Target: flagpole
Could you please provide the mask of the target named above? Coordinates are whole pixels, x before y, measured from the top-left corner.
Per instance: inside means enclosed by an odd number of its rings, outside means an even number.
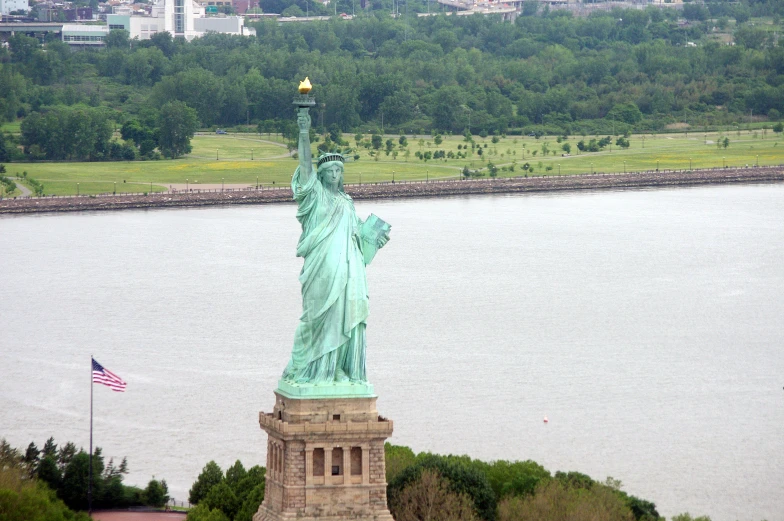
[[[92,462],[93,448],[92,450],[93,438],[93,377],[92,373],[93,369],[93,358],[91,354],[90,375],[90,418],[89,463],[88,493],[88,515],[92,514],[92,475],[93,469]]]

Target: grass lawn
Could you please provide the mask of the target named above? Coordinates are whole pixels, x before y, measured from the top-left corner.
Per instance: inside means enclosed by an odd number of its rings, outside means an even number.
[[[18,134],[22,131],[20,129],[22,120],[16,120],[18,121],[1,123],[0,126],[0,131],[14,134]]]
[[[288,155],[288,149],[278,136],[273,136],[270,140],[265,135],[260,137],[256,134],[237,134],[223,135],[210,134],[195,136],[191,143],[194,151],[188,156],[193,159],[213,160],[217,157],[221,160],[251,160],[251,153],[254,160],[277,158]]]
[[[420,180],[460,176],[464,165],[474,170],[484,168],[489,160],[499,167],[499,176],[524,176],[522,165],[526,163],[534,169],[533,175],[561,175],[595,172],[615,172],[663,169],[711,168],[725,166],[784,164],[784,138],[768,129],[725,133],[681,132],[676,134],[632,135],[629,139],[631,146],[625,150],[614,145],[596,153],[577,153],[577,141],[594,137],[571,136],[566,142],[571,145],[571,156],[562,157],[563,151],[553,135],[541,138],[510,136],[492,144],[492,138],[473,137],[483,151],[481,158],[475,151],[463,159],[432,159],[426,162],[415,158],[415,152],[442,150],[457,153],[466,143],[461,136],[446,136],[440,146],[436,146],[430,137],[408,137],[409,158],[405,158],[405,149],[396,146],[397,156],[381,152],[375,160],[364,147],[359,150],[360,160],[347,163],[345,177],[347,183],[399,180]],[[187,183],[193,188],[206,184],[246,185],[265,184],[287,185],[298,162],[289,157],[280,137],[253,134],[209,135],[196,135],[192,141],[193,151],[189,156],[176,160],[86,163],[7,163],[8,176],[23,172],[43,183],[47,194],[65,195],[78,193],[85,194],[112,193],[116,182],[117,192],[142,192],[159,191]],[[716,142],[723,137],[729,138],[729,148],[717,148]],[[549,148],[547,156],[543,156],[543,143]],[[384,136],[392,139],[397,146],[399,136]],[[353,135],[344,138],[354,144]]]

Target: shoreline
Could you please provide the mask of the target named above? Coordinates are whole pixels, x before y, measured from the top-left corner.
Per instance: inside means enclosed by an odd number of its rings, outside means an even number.
[[[346,191],[354,200],[397,198],[458,196],[464,195],[614,189],[619,188],[649,188],[675,186],[694,186],[710,184],[778,182],[784,181],[784,165],[763,167],[665,171],[652,171],[621,174],[585,174],[566,176],[553,176],[435,181],[409,181],[346,185]],[[19,214],[61,212],[98,211],[151,208],[191,207],[238,204],[270,204],[293,203],[290,186],[256,188],[202,192],[197,191],[172,193],[167,192],[150,194],[76,196],[0,199],[0,214]]]

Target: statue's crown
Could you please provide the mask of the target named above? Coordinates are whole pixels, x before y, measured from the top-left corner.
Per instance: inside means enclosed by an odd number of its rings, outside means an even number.
[[[327,153],[320,156],[317,161],[317,168],[321,166],[323,163],[333,161],[340,161],[341,163],[345,163],[345,158],[343,155],[336,153]]]

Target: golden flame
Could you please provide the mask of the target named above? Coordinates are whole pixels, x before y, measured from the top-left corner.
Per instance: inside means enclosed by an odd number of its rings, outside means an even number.
[[[312,86],[310,82],[308,77],[306,77],[304,81],[300,82],[298,89],[301,95],[302,94],[307,94],[312,88]]]

